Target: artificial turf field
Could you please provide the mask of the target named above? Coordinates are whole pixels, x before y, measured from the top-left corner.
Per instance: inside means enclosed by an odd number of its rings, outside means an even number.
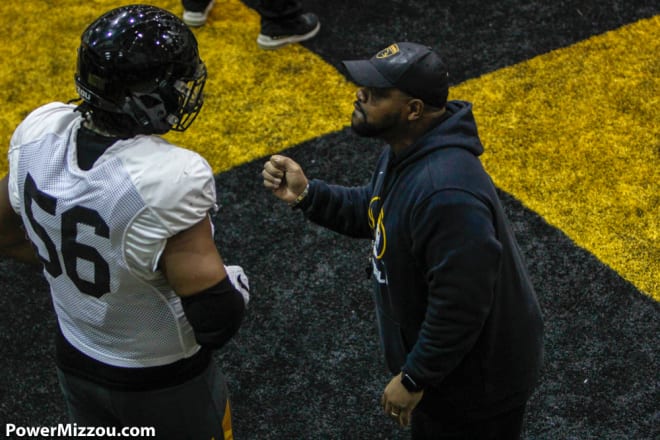
[[[340,60],[370,56],[393,41],[414,41],[436,46],[451,68],[451,98],[472,101],[486,151],[482,160],[495,181],[528,262],[546,321],[546,362],[541,382],[530,402],[524,428],[525,439],[660,439],[659,351],[660,309],[660,133],[658,112],[660,91],[660,5],[650,0],[577,1],[492,1],[302,0],[322,21],[321,33],[312,41],[271,52],[258,50],[255,40],[259,27],[252,1],[218,0],[206,27],[195,30],[209,73],[205,109],[187,133],[167,138],[204,154],[217,172],[220,213],[216,220],[218,247],[229,264],[242,264],[251,280],[252,302],[239,335],[215,356],[227,376],[232,397],[235,439],[406,439],[409,435],[381,414],[377,402],[388,379],[376,336],[370,286],[364,274],[370,243],[345,238],[304,222],[300,213],[290,211],[261,187],[260,170],[267,155],[282,151],[302,164],[308,176],[348,185],[365,184],[381,148],[377,142],[356,138],[347,127],[355,89],[343,76]],[[72,98],[75,51],[84,26],[105,10],[123,4],[114,0],[0,2],[1,39],[0,96],[5,107],[0,119],[0,139],[7,146],[14,126],[32,109],[45,102]],[[0,259],[0,430],[7,422],[22,426],[52,426],[66,421],[53,365],[54,319],[46,284],[37,270]],[[165,0],[156,3],[180,15],[179,1]],[[1,155],[0,175],[7,171],[6,157]]]

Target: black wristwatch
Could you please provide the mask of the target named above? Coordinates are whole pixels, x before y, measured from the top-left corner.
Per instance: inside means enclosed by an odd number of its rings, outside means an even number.
[[[406,389],[411,393],[418,392],[423,390],[423,386],[412,378],[405,370],[402,370],[402,377],[401,382]]]

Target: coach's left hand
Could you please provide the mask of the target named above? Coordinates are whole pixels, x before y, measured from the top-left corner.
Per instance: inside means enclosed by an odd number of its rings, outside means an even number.
[[[401,382],[401,374],[394,376],[385,389],[381,399],[381,403],[386,415],[396,420],[403,427],[410,425],[411,414],[414,409],[422,398],[424,391],[411,393],[405,388]]]

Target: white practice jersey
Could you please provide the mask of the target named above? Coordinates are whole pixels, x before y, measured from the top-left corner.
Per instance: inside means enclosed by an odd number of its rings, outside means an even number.
[[[199,349],[191,326],[185,317],[180,300],[165,280],[157,265],[167,239],[201,221],[215,205],[216,194],[212,170],[204,159],[194,152],[177,147],[156,136],[139,136],[112,144],[88,172],[78,167],[76,152],[76,133],[83,119],[70,104],[52,103],[35,110],[17,128],[11,140],[9,155],[10,169],[10,197],[13,208],[22,216],[26,231],[43,261],[60,327],[67,340],[82,353],[109,365],[125,367],[148,367],[168,364],[195,354]]]

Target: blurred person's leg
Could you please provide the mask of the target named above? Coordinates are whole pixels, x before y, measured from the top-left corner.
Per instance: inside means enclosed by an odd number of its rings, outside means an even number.
[[[300,2],[295,0],[260,0],[257,9],[261,17],[261,30],[257,40],[258,45],[264,49],[274,49],[288,44],[305,41],[315,36],[320,29],[320,22],[315,14],[308,12],[304,12]]]
[[[205,24],[208,18],[208,15],[213,7],[214,3],[214,0],[182,0],[184,10],[182,18],[185,23],[189,26],[197,27]]]

